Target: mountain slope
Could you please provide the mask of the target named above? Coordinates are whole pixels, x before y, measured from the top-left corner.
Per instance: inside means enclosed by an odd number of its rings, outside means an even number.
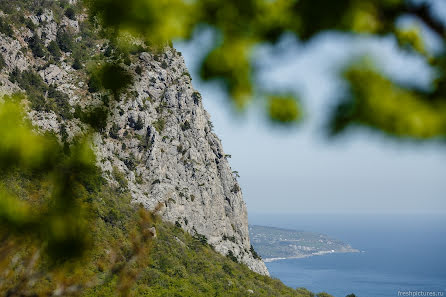
[[[35,2],[22,0],[18,1],[0,1],[0,65],[2,72],[0,76],[0,91],[5,94],[24,92],[27,97],[28,114],[34,124],[43,131],[53,132],[66,147],[78,136],[93,131],[97,163],[102,170],[103,177],[111,184],[129,191],[133,203],[140,203],[149,211],[161,204],[160,214],[165,220],[178,225],[193,235],[205,237],[210,245],[221,254],[230,255],[256,272],[267,275],[268,271],[263,262],[252,255],[248,229],[247,212],[240,188],[227,160],[220,141],[213,132],[209,116],[203,108],[200,94],[193,89],[190,78],[180,53],[171,47],[155,50],[130,37],[119,40],[108,40],[87,19],[86,12],[78,1],[45,1]],[[131,50],[122,51],[122,43]],[[107,77],[106,73],[112,73],[112,77]]]

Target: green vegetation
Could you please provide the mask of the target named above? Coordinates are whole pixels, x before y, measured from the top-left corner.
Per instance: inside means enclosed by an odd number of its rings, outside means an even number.
[[[92,154],[88,142],[79,142],[79,145],[70,147],[68,154],[64,154],[58,144],[47,137],[32,133],[28,127],[20,124],[23,115],[13,102],[20,99],[7,98],[7,104],[0,106],[0,122],[9,124],[0,126],[0,136],[8,141],[8,150],[4,149],[5,141],[0,146],[0,198],[0,234],[2,241],[0,248],[0,269],[2,276],[0,291],[8,296],[45,296],[57,294],[65,296],[246,296],[250,289],[257,296],[315,296],[305,290],[288,288],[278,280],[254,273],[244,265],[236,263],[233,255],[223,256],[214,251],[203,235],[192,236],[177,226],[162,221],[156,214],[157,210],[152,214],[130,203],[131,198],[126,189],[127,183],[124,177],[116,167],[112,173],[120,186],[116,187],[109,186],[92,163]]]
[[[436,75],[428,89],[420,89],[411,85],[398,83],[391,77],[385,77],[376,70],[370,71],[361,63],[357,64],[350,61],[344,67],[348,75],[339,74],[350,88],[350,93],[334,104],[329,123],[329,130],[333,136],[345,131],[351,126],[358,125],[370,127],[392,136],[423,140],[446,137],[446,131],[444,107],[446,103],[446,49],[446,25],[432,11],[430,2],[398,0],[284,0],[274,1],[262,0],[242,1],[232,0],[200,1],[171,0],[163,2],[144,0],[133,0],[124,2],[117,0],[84,0],[92,16],[96,17],[110,35],[118,39],[122,31],[142,38],[155,49],[161,48],[172,40],[191,39],[195,30],[204,24],[218,33],[208,51],[200,61],[201,77],[205,80],[220,79],[232,103],[240,109],[246,108],[253,97],[263,98],[268,116],[273,122],[290,125],[302,119],[302,107],[296,94],[286,96],[272,95],[255,79],[263,67],[255,67],[254,49],[260,45],[276,46],[283,37],[292,35],[304,45],[320,34],[336,31],[379,38],[385,36],[396,41],[400,51],[417,57]],[[443,49],[435,52],[428,49],[424,41],[424,31],[419,28],[428,28],[441,44]],[[160,53],[153,58],[165,69],[169,66]],[[410,18],[414,20],[411,26],[402,25],[401,18]],[[283,94],[283,90],[272,90],[276,94]],[[370,101],[372,95],[376,102]],[[371,81],[376,83],[363,83]]]
[[[115,123],[113,123],[112,127],[111,127],[109,132],[109,136],[114,139],[118,139],[119,137],[118,133],[120,129],[120,127]]]
[[[107,124],[108,115],[108,111],[106,107],[100,106],[87,108],[87,110],[86,111],[82,111],[80,107],[76,105],[74,116],[79,119],[83,122],[89,125],[96,131],[100,132],[104,130]]]
[[[31,50],[35,58],[41,58],[45,56],[45,49],[43,43],[36,33],[35,35],[34,33],[33,37],[29,38],[28,43],[29,47]]]
[[[2,33],[9,37],[11,37],[15,34],[14,33],[11,26],[7,22],[4,18],[0,16],[0,33]]]
[[[188,120],[185,121],[185,122],[180,125],[180,126],[183,132],[184,131],[191,129],[191,126]]]
[[[330,253],[348,253],[359,252],[359,250],[355,249],[350,245],[339,240],[327,237],[326,235],[315,233],[277,228],[253,225],[250,225],[249,228],[251,243],[264,259],[273,258],[299,258]]]
[[[65,10],[65,11],[64,15],[70,19],[73,20],[77,19],[76,18],[76,13],[74,9],[75,8],[69,7]]]
[[[72,65],[73,69],[78,70],[82,69],[82,61],[81,63],[80,58],[76,57],[75,57]]]
[[[160,118],[157,120],[152,124],[154,128],[158,131],[159,134],[161,134],[164,129],[165,125],[166,122],[164,118]]]
[[[57,31],[56,40],[56,41],[60,49],[65,52],[71,52],[73,49],[74,45],[74,41],[73,36],[70,32],[65,29],[60,29]]]
[[[144,128],[144,123],[141,117],[139,115],[138,118],[135,124],[134,125],[134,129],[136,130],[140,130]]]
[[[5,61],[3,55],[0,55],[0,71],[4,69],[3,68],[7,66]]]
[[[70,110],[69,99],[65,93],[57,90],[55,86],[48,86],[37,73],[31,70],[20,71],[16,69],[10,73],[9,77],[10,81],[18,84],[26,93],[26,97],[31,104],[31,108],[38,111],[53,111],[63,119],[70,119],[74,117]]]
[[[268,109],[271,120],[281,123],[287,123],[297,121],[300,117],[300,109],[297,104],[295,99],[291,96],[285,96],[287,97],[279,96],[273,96],[269,98],[269,105]]]
[[[110,91],[113,95],[115,100],[119,100],[119,96],[122,91],[128,86],[132,83],[133,78],[129,72],[124,68],[118,64],[114,63],[106,63],[90,71],[90,79],[88,83],[90,93],[98,92],[103,89]]]
[[[60,60],[61,56],[62,56],[61,51],[58,45],[55,41],[52,41],[48,44],[47,49],[52,56],[53,56],[56,61]]]

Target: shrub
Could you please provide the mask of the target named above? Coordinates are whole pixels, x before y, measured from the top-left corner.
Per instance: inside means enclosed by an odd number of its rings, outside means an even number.
[[[182,73],[182,76],[188,76],[191,81],[192,79],[192,78],[189,72],[186,71]]]
[[[261,260],[260,254],[259,256],[256,251],[255,251],[253,246],[251,244],[250,251],[254,259],[256,259]]]
[[[65,52],[71,52],[74,44],[73,37],[69,32],[63,29],[59,29],[57,32],[56,39],[56,41],[60,49]]]
[[[35,35],[34,33],[33,37],[29,38],[28,43],[29,47],[31,50],[34,56],[34,57],[38,57],[40,58],[45,56],[45,52],[43,43],[36,33]]]
[[[129,85],[132,81],[132,77],[128,71],[119,65],[115,64],[108,63],[93,70],[90,74],[90,78],[88,84],[90,93],[94,93],[99,91],[103,88],[108,90],[112,92],[115,98],[115,100],[119,99],[119,93]]]
[[[82,64],[79,58],[77,56],[74,60],[72,65],[73,69],[78,70],[82,69]]]
[[[116,64],[105,64],[101,70],[101,81],[104,88],[109,90],[115,95],[115,99],[117,99],[118,94],[129,85],[132,81],[132,76],[128,73],[126,69]]]
[[[299,295],[299,296],[304,297],[315,297],[315,294],[307,289],[305,288],[297,288],[296,291]]]
[[[239,190],[241,190],[239,185],[238,184],[234,184],[234,185],[231,190],[231,192],[235,194],[239,192],[241,191]]]
[[[205,235],[198,233],[196,233],[193,237],[203,245],[208,245],[207,237]],[[186,225],[188,224],[185,221]]]
[[[7,66],[3,56],[4,55],[0,54],[0,71],[4,69],[3,68]]]
[[[47,49],[52,56],[58,61],[61,57],[61,51],[58,45],[55,41],[52,41],[48,44]]]
[[[201,99],[201,96],[199,92],[194,92],[192,95],[192,97],[194,101],[195,104],[198,105]]]
[[[13,83],[17,83],[19,87],[26,91],[27,97],[31,104],[31,108],[38,111],[52,111],[64,119],[71,119],[73,116],[71,112],[71,107],[69,104],[69,97],[64,93],[57,90],[55,86],[47,86],[39,75],[35,72],[31,70],[26,70],[22,72],[15,68],[10,74],[9,78]]]
[[[75,20],[76,19],[76,15],[75,11],[72,7],[68,7],[65,11],[65,16],[72,20]]]
[[[142,73],[142,69],[139,65],[135,68],[135,72],[139,75],[143,74]]]
[[[100,91],[101,85],[100,79],[96,75],[92,75],[94,76],[91,76],[88,82],[88,91],[91,93],[95,93]]]
[[[110,129],[109,134],[110,137],[114,139],[118,139],[119,137],[118,133],[120,129],[118,125],[115,122]]]
[[[139,116],[138,115],[138,119],[136,123],[135,122],[135,126],[134,129],[136,130],[140,130],[144,128],[144,123],[141,117]]]
[[[74,116],[83,122],[89,125],[96,131],[100,132],[104,130],[107,124],[108,112],[106,108],[102,107],[96,107],[90,110],[83,112],[79,106],[77,106],[76,109],[75,114]]]
[[[50,109],[54,111],[55,113],[59,115],[64,119],[72,119],[73,117],[71,110],[70,112],[71,107],[69,104],[69,99],[68,95],[58,90],[57,90],[55,86],[51,85],[48,89],[47,94],[50,100],[48,100],[50,105]]]
[[[136,169],[136,162],[135,158],[133,154],[131,154],[125,161],[124,159],[124,163],[128,169],[132,171]]]
[[[14,36],[14,32],[12,28],[9,24],[4,18],[0,16],[0,33],[2,33],[9,37],[13,37]]]
[[[185,131],[190,129],[191,127],[190,123],[186,120],[182,125],[181,123],[181,127],[182,131]]]
[[[125,176],[117,167],[113,167],[113,171],[112,173],[114,178],[118,183],[119,186],[121,190],[126,190],[128,186],[128,182]]]
[[[153,123],[154,128],[158,131],[159,134],[161,134],[164,129],[166,121],[165,123],[165,120],[163,118],[159,118],[158,120]]]
[[[232,250],[229,250],[227,256],[227,257],[233,261],[233,262],[238,263],[238,260],[234,254]]]
[[[163,69],[167,69],[168,67],[168,65],[164,60],[161,64],[161,66]]]

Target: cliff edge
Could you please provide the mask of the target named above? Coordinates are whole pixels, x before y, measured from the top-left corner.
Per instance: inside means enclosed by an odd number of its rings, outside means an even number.
[[[91,26],[81,5],[75,1],[68,3],[75,7],[72,13],[67,13],[67,8],[58,1],[49,1],[46,6],[32,7],[24,1],[2,1],[0,5],[0,89],[3,94],[25,93],[28,114],[34,125],[43,130],[55,133],[62,143],[68,144],[78,136],[94,130],[94,142],[98,165],[109,182],[130,189],[134,203],[140,203],[150,210],[160,206],[163,218],[180,226],[193,235],[201,236],[220,253],[236,259],[260,274],[269,275],[263,260],[253,255],[249,237],[247,212],[240,187],[232,171],[219,139],[213,132],[210,117],[203,107],[201,95],[192,87],[191,79],[181,54],[170,46],[161,51],[154,51],[135,40],[127,41],[137,48],[121,59],[118,70],[130,75],[132,82],[117,94],[95,86],[92,77],[95,65],[108,62],[120,53],[109,40],[99,37],[98,30]]]

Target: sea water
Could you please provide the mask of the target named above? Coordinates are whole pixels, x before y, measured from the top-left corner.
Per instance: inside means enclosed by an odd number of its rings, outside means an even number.
[[[428,294],[433,293],[437,295],[417,295],[421,296],[446,296],[446,215],[422,215],[416,214],[408,215],[394,214],[378,215],[374,214],[360,215],[295,214],[291,215],[254,214],[250,216],[250,224],[270,226],[322,233],[350,244],[361,251],[360,253],[336,254],[331,254],[300,259],[279,260],[274,262],[266,263],[272,277],[276,277],[290,287],[304,287],[314,292],[327,292],[336,297],[344,297],[352,292],[359,297],[417,296],[413,294]]]

